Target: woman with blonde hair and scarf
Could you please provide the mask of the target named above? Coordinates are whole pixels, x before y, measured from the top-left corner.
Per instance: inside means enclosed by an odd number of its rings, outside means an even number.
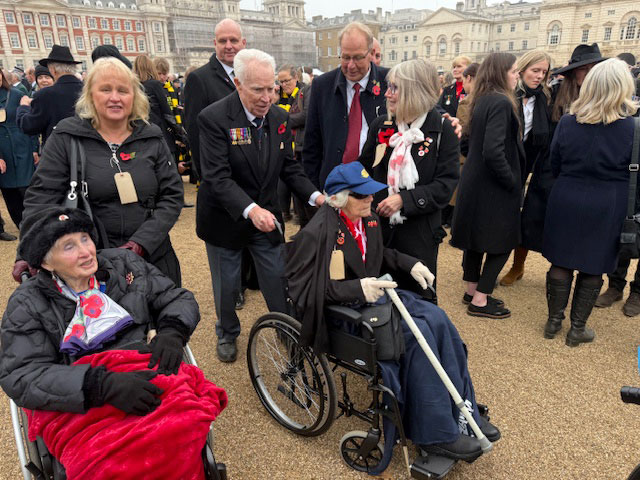
[[[435,275],[437,270],[437,258],[439,245],[446,234],[441,226],[441,212],[451,198],[459,179],[459,142],[451,123],[443,119],[436,109],[439,93],[438,75],[435,66],[420,59],[400,63],[392,68],[387,76],[388,88],[386,92],[388,116],[382,116],[373,121],[359,161],[365,166],[374,179],[388,185],[387,189],[377,193],[374,198],[373,206],[381,218],[385,246],[420,259]],[[399,283],[413,289],[413,282],[408,279],[399,279]]]

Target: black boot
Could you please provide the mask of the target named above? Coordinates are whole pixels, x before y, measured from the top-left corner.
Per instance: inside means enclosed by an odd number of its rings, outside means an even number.
[[[564,312],[567,306],[573,280],[573,276],[567,280],[553,279],[547,272],[546,283],[546,294],[549,314],[544,330],[544,338],[549,339],[553,339],[558,331],[560,331],[562,322],[565,318]]]
[[[570,316],[571,322],[571,327],[566,338],[566,345],[573,347],[577,346],[581,343],[585,343],[592,342],[595,336],[593,329],[586,328],[586,323],[591,313],[600,292],[603,282],[602,278],[588,278],[585,282],[585,279],[578,275],[572,301],[571,312]]]

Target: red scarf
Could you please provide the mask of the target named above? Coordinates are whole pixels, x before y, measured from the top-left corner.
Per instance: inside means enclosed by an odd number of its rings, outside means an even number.
[[[350,233],[355,240],[362,255],[363,262],[365,262],[366,254],[366,245],[367,241],[362,220],[360,217],[354,224],[341,210],[339,214],[342,219],[346,225]]]
[[[456,81],[456,96],[459,100],[463,89],[463,82],[461,81]]]

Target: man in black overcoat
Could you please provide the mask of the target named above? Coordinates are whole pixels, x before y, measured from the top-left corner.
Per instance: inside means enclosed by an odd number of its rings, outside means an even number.
[[[386,78],[388,68],[379,67],[372,63],[370,53],[373,46],[373,36],[369,27],[357,22],[353,22],[345,27],[340,34],[341,66],[314,79],[307,118],[303,151],[303,162],[306,173],[314,184],[319,188],[323,186],[330,171],[338,164],[353,161],[357,159],[367,137],[368,127],[375,118],[386,113],[386,101],[384,95],[387,87]],[[354,89],[356,83],[362,114],[360,131],[350,133],[357,136],[356,151],[349,151],[349,141],[350,112],[356,96]]]
[[[48,137],[59,121],[75,114],[75,104],[80,95],[83,84],[75,75],[77,65],[82,62],[75,61],[68,47],[54,45],[48,57],[40,60],[39,64],[49,69],[55,81],[53,86],[37,91],[31,99],[27,96],[22,97],[16,113],[16,121],[21,130],[28,135],[42,135],[42,144],[44,145]]]
[[[242,37],[241,27],[232,19],[224,19],[216,25],[214,32],[215,53],[211,57],[208,63],[193,71],[189,76],[184,89],[184,120],[192,155],[192,165],[200,176],[200,146],[198,116],[204,108],[220,100],[235,91],[233,66],[234,56],[246,46],[246,39]]]
[[[234,66],[237,75],[234,80],[237,91],[203,110],[198,117],[201,154],[201,185],[198,192],[196,227],[198,236],[205,241],[211,272],[217,318],[216,331],[218,338],[217,354],[221,361],[234,362],[237,356],[236,339],[240,332],[240,324],[234,307],[239,281],[243,248],[248,249],[254,260],[261,290],[270,311],[287,312],[283,281],[284,265],[282,254],[282,216],[277,197],[277,183],[280,178],[297,195],[308,200],[310,204],[321,205],[325,200],[305,175],[302,166],[292,156],[292,137],[287,114],[284,110],[271,105],[274,90],[275,62],[271,56],[258,50],[244,50],[236,55]]]

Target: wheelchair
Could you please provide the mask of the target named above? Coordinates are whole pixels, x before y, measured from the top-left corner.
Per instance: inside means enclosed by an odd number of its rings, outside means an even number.
[[[621,393],[621,399],[624,403],[628,403],[640,405],[640,388],[626,386],[621,388],[620,395]],[[627,480],[640,480],[640,463],[634,469],[628,477]]]
[[[28,431],[27,417],[23,409],[19,408],[14,401],[10,399],[10,408],[15,440],[22,473],[24,480],[66,480],[66,475],[62,466],[50,453],[41,437],[37,437],[35,442],[30,442],[27,435]],[[213,452],[214,439],[213,424],[211,424],[205,445],[202,451],[202,458],[204,466],[206,480],[227,480],[226,467],[224,463],[216,463]],[[184,349],[184,361],[189,364],[197,366],[196,360],[187,344]]]
[[[345,464],[355,470],[372,474],[383,460],[384,448],[382,441],[382,421],[385,417],[395,425],[398,439],[396,443],[401,445],[407,467],[414,479],[443,479],[458,461],[452,459],[420,451],[413,463],[409,462],[407,443],[397,399],[394,393],[382,383],[376,357],[376,342],[372,327],[354,310],[344,306],[333,305],[325,307],[325,316],[359,326],[362,335],[352,335],[339,328],[329,327],[330,348],[328,352],[318,355],[310,348],[300,346],[298,342],[302,324],[287,314],[272,312],[260,317],[252,327],[248,340],[247,361],[251,381],[261,402],[267,411],[280,425],[301,436],[318,436],[325,432],[337,418],[354,416],[370,424],[368,432],[355,430],[345,434],[340,441],[340,453]],[[372,395],[371,403],[365,408],[359,407],[351,400],[347,390],[347,373],[340,371],[341,395],[339,399],[334,374],[338,368],[351,372],[367,381],[367,389]],[[480,414],[488,418],[488,407],[479,405]]]

